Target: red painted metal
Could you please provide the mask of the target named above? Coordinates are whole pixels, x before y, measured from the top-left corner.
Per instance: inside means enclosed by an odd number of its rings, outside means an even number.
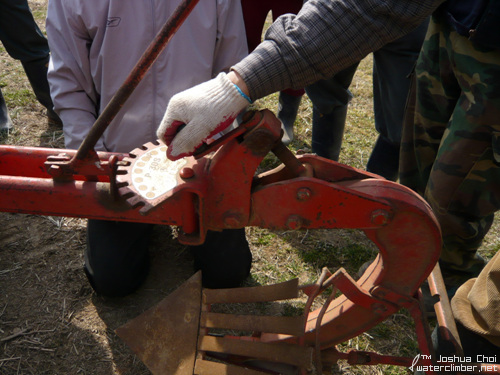
[[[440,229],[428,205],[409,189],[371,174],[312,155],[294,156],[281,142],[280,122],[268,110],[248,116],[242,126],[204,148],[202,153],[174,165],[166,159],[164,145],[151,143],[126,154],[93,152],[95,144],[142,78],[199,0],[183,0],[98,119],[78,151],[8,146],[0,146],[0,211],[127,221],[180,226],[179,241],[188,244],[201,244],[207,231],[256,226],[273,229],[354,228],[363,230],[379,249],[380,254],[359,280],[355,281],[342,269],[333,274],[325,270],[316,285],[300,287],[309,297],[301,329],[298,319],[276,320],[260,317],[252,320],[207,313],[216,301],[269,300],[269,290],[290,296],[290,286],[219,292],[201,291],[200,278],[188,284],[190,293],[179,293],[124,329],[122,333],[154,373],[190,374],[221,373],[262,373],[258,360],[277,361],[286,367],[279,370],[264,367],[264,373],[287,373],[291,364],[305,374],[314,364],[321,373],[323,364],[332,364],[343,358],[352,364],[393,364],[408,367],[415,364],[415,359],[359,351],[341,352],[334,346],[366,331],[403,307],[408,308],[415,322],[419,345],[423,356],[416,363],[430,366],[433,355],[428,326],[419,298],[419,286],[431,272],[439,257],[440,245]],[[180,356],[190,357],[190,361],[170,362],[176,351],[158,353],[151,344],[151,335],[160,334],[162,343],[172,335],[175,342],[182,333],[183,323],[189,323],[188,341],[198,347],[185,347]],[[443,296],[436,306],[438,323],[460,352],[460,345],[448,301]],[[207,335],[209,329],[218,325],[251,328],[259,332],[251,336],[228,336],[216,339]],[[272,151],[284,164],[275,170],[255,176],[255,171],[266,154]],[[162,318],[171,302],[180,308],[191,306],[187,315],[170,317],[175,324],[166,327]],[[433,294],[445,296],[439,271],[435,269],[428,279]],[[315,298],[330,286],[333,291],[321,309],[308,312]],[[226,364],[204,361],[210,351],[220,351]],[[233,366],[242,364],[241,356],[258,361],[246,369]],[[262,334],[262,326],[277,328]],[[483,373],[500,374],[483,366]],[[197,318],[203,328],[197,333]],[[199,294],[204,301],[194,301]]]
[[[91,153],[68,167],[68,161],[75,160],[75,151],[0,146],[0,210],[4,211],[142,222],[180,226],[179,240],[190,245],[203,242],[206,231],[253,226],[274,229],[359,228],[379,247],[380,255],[357,282],[341,271],[326,277],[323,286],[332,285],[344,294],[334,299],[323,309],[309,313],[305,321],[304,335],[300,337],[265,332],[258,338],[262,343],[278,341],[326,349],[368,330],[404,306],[415,306],[414,298],[419,286],[430,273],[440,255],[440,229],[427,204],[409,189],[371,174],[312,155],[295,156],[280,144],[280,123],[268,110],[248,115],[242,126],[204,149],[204,155],[189,158],[168,177],[175,180],[171,189],[149,198],[147,194],[142,195],[141,185],[134,185],[136,177],[144,178],[144,171],[138,171],[139,162],[147,161],[150,152],[155,151],[155,168],[169,170],[172,166],[166,157],[161,144],[149,144],[128,154]],[[255,175],[256,168],[270,150],[285,162],[283,166],[260,175]],[[389,357],[371,356],[370,362],[408,363],[408,359],[393,360]],[[150,193],[157,187],[145,184],[145,190]],[[350,354],[350,358],[361,358],[367,354]]]

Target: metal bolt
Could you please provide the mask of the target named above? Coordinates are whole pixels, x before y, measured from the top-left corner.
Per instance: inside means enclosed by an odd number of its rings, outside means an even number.
[[[371,305],[371,307],[372,311],[376,314],[382,314],[386,312],[388,307],[381,303],[375,303]]]
[[[380,209],[372,212],[371,221],[374,225],[380,226],[386,224],[389,220],[389,213],[385,210]]]
[[[305,201],[309,200],[312,194],[311,190],[308,188],[299,188],[297,192],[297,200],[301,201]]]
[[[189,313],[191,312],[186,312],[184,315],[184,322],[186,323],[190,323],[193,319],[193,314]]]
[[[186,167],[184,169],[183,167],[179,174],[181,178],[185,179],[189,179],[193,177],[194,175],[194,171],[192,168]]]
[[[302,219],[300,216],[296,215],[292,215],[288,217],[286,224],[287,227],[292,230],[297,230],[301,228],[302,226]]]
[[[48,168],[47,172],[52,176],[54,177],[58,177],[62,176],[63,172],[59,165],[50,165]]]

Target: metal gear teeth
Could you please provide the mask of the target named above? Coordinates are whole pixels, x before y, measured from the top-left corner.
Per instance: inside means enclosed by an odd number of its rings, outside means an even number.
[[[163,195],[177,185],[177,174],[179,170],[185,163],[185,161],[178,161],[174,162],[170,161],[166,158],[166,146],[157,141],[147,143],[131,151],[119,164],[116,171],[116,183],[119,195],[126,200],[128,204],[134,208],[144,206],[142,210],[146,212],[153,207],[157,205]]]

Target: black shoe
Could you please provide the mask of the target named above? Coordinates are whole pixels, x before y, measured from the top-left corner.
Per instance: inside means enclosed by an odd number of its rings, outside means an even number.
[[[228,229],[220,232],[212,231],[208,231],[204,245],[192,246],[191,250],[194,257],[194,267],[195,271],[201,270],[203,286],[209,288],[232,288],[240,286],[243,281],[249,276],[252,262],[252,255],[247,241],[245,235],[245,231],[243,227],[242,229]]]
[[[47,115],[48,125],[51,126],[62,128],[63,124],[62,121],[58,115],[52,110],[47,110]]]
[[[12,128],[13,124],[12,125],[11,119],[9,115],[7,106],[6,105],[5,100],[2,94],[1,89],[0,91],[0,130],[2,131],[6,131]]]

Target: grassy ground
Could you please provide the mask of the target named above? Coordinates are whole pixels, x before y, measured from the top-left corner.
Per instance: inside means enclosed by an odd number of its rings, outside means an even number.
[[[169,271],[177,275],[175,280],[158,279],[167,272],[162,267],[166,258],[163,251],[156,250],[155,256],[158,261],[155,275],[139,293],[120,302],[100,300],[89,289],[81,272],[81,256],[85,243],[85,225],[82,220],[63,218],[45,218],[0,213],[3,231],[0,238],[0,283],[3,293],[0,298],[0,374],[144,374],[148,372],[114,334],[113,329],[152,305],[173,290],[190,275],[190,256],[183,247],[169,242],[179,266]],[[377,254],[375,247],[361,232],[353,230],[274,231],[258,228],[247,228],[247,234],[254,258],[250,285],[264,285],[297,278],[303,283],[315,282],[324,266],[333,271],[343,266],[354,277],[360,266]],[[36,100],[19,63],[8,56],[0,45],[0,84],[14,124],[13,131],[1,137],[0,144],[30,146],[63,147],[62,130],[47,126],[44,110]],[[363,170],[376,137],[374,126],[371,75],[371,55],[360,64],[351,88],[354,97],[349,110],[340,162]],[[404,309],[376,327],[342,344],[341,349],[373,350],[380,353],[413,357],[419,352],[411,320]],[[290,147],[294,152],[310,149],[311,123],[312,110],[309,100],[304,96],[296,123],[295,133],[296,137]],[[393,366],[352,366],[340,362],[332,373],[353,374],[405,374],[408,370]],[[291,315],[304,307],[304,300],[292,303],[251,307],[261,313]],[[480,252],[488,258],[500,248],[497,221]],[[30,1],[34,14],[42,29],[46,10],[46,0]],[[257,102],[257,108],[268,108],[275,111],[277,107],[277,95],[272,95]],[[270,155],[264,161],[265,169],[277,165],[277,159]],[[169,234],[158,231],[163,241],[172,241]]]

